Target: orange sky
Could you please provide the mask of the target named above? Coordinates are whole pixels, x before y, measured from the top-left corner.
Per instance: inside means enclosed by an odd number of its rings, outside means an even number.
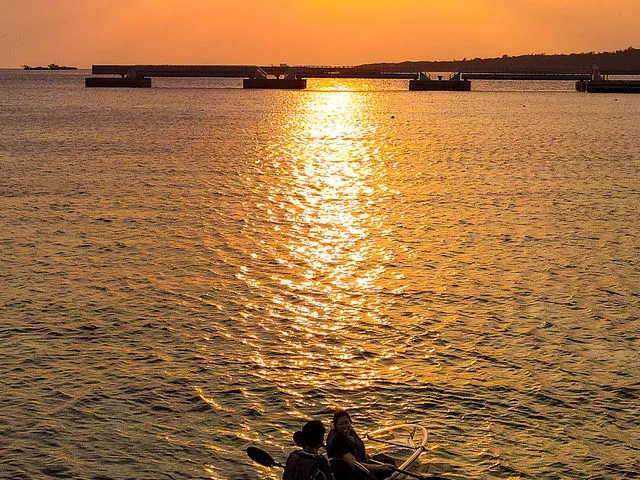
[[[381,61],[398,62],[408,60],[441,60],[535,53],[562,53],[617,50],[632,46],[640,49],[640,0],[229,0],[0,0],[0,67],[18,67],[22,64],[41,65],[52,63],[88,67],[95,63],[201,64],[276,64],[349,65]]]

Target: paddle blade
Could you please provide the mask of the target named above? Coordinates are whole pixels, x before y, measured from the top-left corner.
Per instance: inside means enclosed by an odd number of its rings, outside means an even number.
[[[265,451],[255,447],[248,447],[246,451],[249,457],[253,460],[261,465],[268,467],[272,467],[278,465],[273,458]]]

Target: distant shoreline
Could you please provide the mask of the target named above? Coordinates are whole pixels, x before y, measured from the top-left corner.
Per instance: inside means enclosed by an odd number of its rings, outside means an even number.
[[[445,61],[408,61],[396,63],[371,63],[358,66],[364,68],[368,67],[383,68],[391,72],[396,71],[464,72],[471,73],[507,72],[512,73],[589,73],[596,67],[604,72],[640,75],[640,50],[630,47],[624,50],[597,53],[593,52],[573,54],[534,54],[515,56],[504,55],[496,58],[480,58]]]
[[[640,49],[630,47],[614,52],[596,52],[561,54],[533,54],[513,56],[505,55],[493,58],[478,58],[457,60],[433,61],[429,60],[394,62],[381,62],[353,65],[360,68],[383,68],[390,72],[422,71],[429,72],[479,72],[486,73],[493,72],[526,73],[536,72],[547,73],[582,73],[591,72],[596,65],[601,71],[607,71],[611,73],[622,72],[629,74],[640,75]],[[47,66],[36,66],[22,65],[21,69],[42,71],[59,70],[79,70],[74,66],[60,66],[56,64],[51,64]],[[88,66],[79,69],[92,69]],[[0,67],[9,69],[13,67]]]

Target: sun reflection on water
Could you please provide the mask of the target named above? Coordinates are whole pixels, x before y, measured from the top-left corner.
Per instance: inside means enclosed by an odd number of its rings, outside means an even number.
[[[320,386],[333,376],[336,367],[349,369],[348,377],[340,380],[339,388],[344,391],[369,388],[376,374],[372,372],[374,361],[360,355],[361,326],[382,316],[373,294],[378,290],[385,274],[385,262],[390,256],[380,234],[385,221],[384,200],[390,191],[385,185],[386,171],[376,133],[377,122],[366,121],[375,98],[346,91],[305,92],[292,98],[287,112],[281,113],[271,122],[260,169],[264,203],[258,206],[263,216],[259,224],[271,226],[271,231],[265,231],[260,241],[264,255],[279,266],[265,271],[264,278],[250,285],[259,285],[267,302],[267,316],[259,321],[265,336],[280,339],[277,345],[263,346],[252,358],[261,378],[278,382],[282,388],[292,389],[294,385]],[[248,284],[255,281],[249,271],[242,273]]]
[[[369,255],[371,246],[366,240],[369,235],[367,201],[374,193],[376,187],[370,151],[363,143],[363,132],[358,121],[359,105],[354,94],[349,92],[332,92],[328,94],[309,95],[300,115],[293,116],[294,124],[289,124],[286,149],[291,155],[291,179],[288,191],[279,193],[284,194],[283,203],[290,205],[285,216],[297,234],[287,245],[292,258],[307,264],[302,274],[305,280],[296,286],[302,290],[320,288],[331,295],[342,291],[361,290],[372,284],[372,276],[357,276],[356,271]]]

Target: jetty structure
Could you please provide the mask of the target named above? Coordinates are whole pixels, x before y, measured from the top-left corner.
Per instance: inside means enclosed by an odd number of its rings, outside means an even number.
[[[448,79],[444,79],[442,75],[437,75],[434,80],[429,73],[420,72],[417,79],[413,79],[409,81],[409,90],[416,91],[471,91],[471,82],[467,79],[462,78],[461,73],[452,73]]]
[[[624,79],[615,80],[609,79],[609,75],[601,73],[598,68],[595,67],[590,79],[584,79],[577,81],[575,87],[577,91],[587,93],[640,93],[640,80]]]
[[[601,80],[580,81],[576,82],[576,90],[580,92],[591,93],[640,93],[640,80],[610,80],[607,79]]]
[[[92,65],[92,76],[85,79],[85,87],[104,87],[149,88],[153,77],[200,77],[243,78],[243,88],[252,89],[306,89],[308,78],[394,79],[403,79],[410,80],[409,90],[470,90],[470,82],[457,76],[445,79],[432,80],[429,74],[417,72],[390,72],[375,68],[334,66],[291,66],[283,64],[276,66],[232,65]]]
[[[408,89],[412,91],[471,91],[471,80],[552,80],[575,81],[576,91],[585,92],[640,93],[640,80],[609,80],[607,74],[602,74],[596,68],[592,73],[578,72],[484,72],[458,72],[450,74],[446,79],[443,74],[434,76],[425,72],[391,70],[373,66],[290,66],[284,63],[277,66],[235,65],[92,65],[92,76],[85,78],[85,87],[150,88],[154,77],[200,77],[243,78],[243,89],[288,89],[301,90],[307,88],[307,78],[394,79],[402,79],[409,80]]]

